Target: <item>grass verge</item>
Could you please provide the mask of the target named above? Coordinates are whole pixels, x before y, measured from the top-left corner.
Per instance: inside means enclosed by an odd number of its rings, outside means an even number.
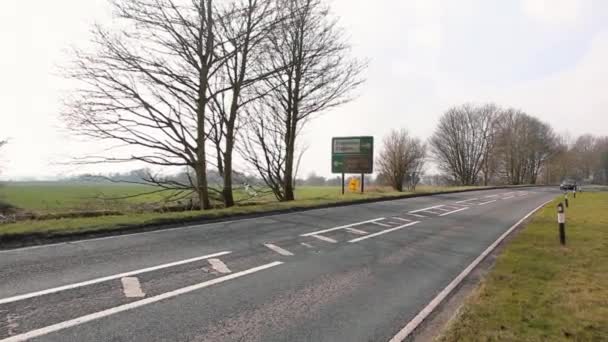
[[[570,200],[571,205],[567,212],[567,247],[563,248],[559,245],[556,217],[557,200],[535,215],[531,222],[510,243],[498,258],[495,266],[476,292],[470,297],[437,341],[445,342],[458,341],[608,341],[608,193],[584,193]]]
[[[450,188],[436,187],[420,187],[415,194],[390,191],[382,188],[362,194],[354,193],[340,194],[340,189],[336,187],[302,187],[298,193],[298,200],[290,202],[282,202],[270,201],[258,204],[237,206],[225,209],[217,209],[205,211],[194,211],[163,213],[148,212],[142,213],[126,212],[122,215],[93,217],[87,218],[72,218],[37,221],[33,220],[0,225],[0,244],[25,239],[42,239],[59,238],[69,236],[127,230],[158,226],[218,219],[242,215],[250,215],[287,210],[302,209],[331,205],[378,199],[386,199],[440,192],[453,192],[466,190],[481,189],[477,187],[454,187]]]

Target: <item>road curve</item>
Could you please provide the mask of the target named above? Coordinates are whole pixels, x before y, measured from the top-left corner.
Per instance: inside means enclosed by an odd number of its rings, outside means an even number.
[[[323,209],[119,236],[10,250],[0,252],[0,341],[339,341],[389,341],[495,241],[511,227],[534,209],[556,196],[559,192],[548,188],[522,188],[449,194]]]

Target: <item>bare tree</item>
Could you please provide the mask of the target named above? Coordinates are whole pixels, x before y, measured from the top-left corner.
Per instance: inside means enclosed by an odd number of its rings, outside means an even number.
[[[453,181],[461,185],[471,185],[478,184],[480,172],[484,166],[484,161],[488,160],[489,153],[492,142],[492,137],[495,114],[494,105],[477,106],[466,104],[461,106],[450,108],[442,117],[438,126],[430,140],[432,152],[440,168],[452,177]]]
[[[424,163],[426,153],[424,144],[419,139],[411,137],[405,129],[393,130],[384,138],[383,143],[377,164],[381,178],[388,182],[394,189],[400,192],[403,191],[403,186],[407,180],[409,183],[408,188],[416,187],[416,179],[420,178],[416,173],[421,171]]]
[[[209,81],[223,65],[228,57],[218,48],[223,43],[217,39],[217,23],[223,19],[211,0],[195,0],[188,2],[173,0],[114,0],[112,3],[119,22],[110,29],[97,26],[93,29],[95,52],[75,51],[74,66],[68,70],[68,75],[81,83],[76,96],[69,101],[65,119],[71,130],[89,137],[115,142],[126,149],[123,156],[88,156],[84,162],[120,162],[139,161],[150,165],[184,167],[192,170],[186,183],[175,181],[167,182],[155,177],[148,177],[149,182],[172,189],[196,192],[202,208],[210,208],[210,195],[206,176],[208,164],[206,148],[208,133],[206,125],[209,104],[215,95]]]
[[[321,0],[277,0],[284,20],[277,26],[265,47],[267,51],[265,63],[270,70],[281,70],[264,81],[265,88],[259,88],[263,94],[262,101],[249,109],[250,116],[247,135],[251,138],[243,146],[243,156],[260,174],[279,200],[285,201],[294,200],[294,183],[298,151],[297,146],[298,137],[305,124],[315,115],[349,101],[351,92],[362,83],[360,75],[366,64],[350,57],[350,46],[346,41],[343,31],[337,26],[337,20],[330,16],[329,9]]]

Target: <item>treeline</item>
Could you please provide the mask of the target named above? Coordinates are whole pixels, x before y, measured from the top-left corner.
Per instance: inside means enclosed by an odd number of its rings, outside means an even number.
[[[394,131],[384,139],[378,161],[380,179],[384,179],[385,183],[400,191],[405,183],[410,189],[417,184],[418,179],[412,175],[422,175],[423,165],[429,159],[435,162],[441,172],[439,175],[427,176],[425,182],[435,184],[470,185],[491,185],[506,184],[513,185],[545,183],[554,184],[568,178],[581,182],[608,184],[608,137],[594,137],[590,135],[584,135],[573,141],[566,136],[557,134],[549,124],[520,110],[509,108],[502,108],[493,104],[476,105],[466,104],[448,109],[441,117],[439,123],[426,145],[419,139],[410,137],[407,131]]]
[[[303,151],[300,147],[299,136],[304,126],[318,114],[349,101],[353,90],[363,81],[360,75],[366,64],[350,55],[350,46],[343,31],[323,0],[112,0],[116,22],[107,27],[97,25],[93,29],[92,49],[73,51],[75,58],[64,74],[80,85],[71,98],[63,116],[69,128],[76,134],[115,144],[111,155],[89,156],[78,161],[84,163],[139,161],[157,168],[178,167],[187,170],[179,177],[162,177],[148,172],[142,182],[196,196],[201,208],[210,209],[213,201],[222,201],[227,208],[234,205],[235,175],[252,170],[281,202],[293,200],[296,174]],[[219,175],[221,182],[213,182],[213,174]]]

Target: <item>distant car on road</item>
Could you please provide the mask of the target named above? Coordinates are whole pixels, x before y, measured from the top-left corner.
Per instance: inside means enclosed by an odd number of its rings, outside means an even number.
[[[573,191],[577,189],[577,185],[576,182],[567,180],[564,180],[560,185],[560,190],[565,191]]]

